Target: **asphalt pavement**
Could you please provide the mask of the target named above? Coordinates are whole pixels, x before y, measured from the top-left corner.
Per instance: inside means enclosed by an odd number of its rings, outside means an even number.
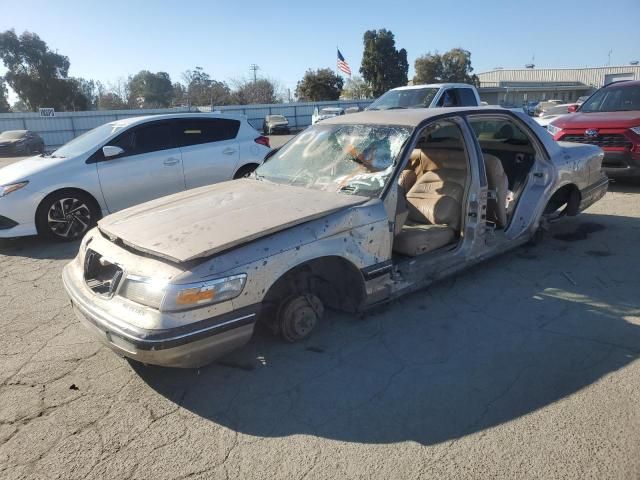
[[[75,317],[60,282],[61,269],[76,253],[79,244],[50,243],[34,238],[0,241],[0,478],[5,479],[157,479],[394,479],[398,478],[477,479],[640,479],[640,275],[640,186],[616,183],[604,199],[580,216],[555,223],[540,246],[519,248],[432,287],[362,315],[330,313],[314,336],[301,344],[286,344],[260,329],[248,345],[211,366],[197,370],[175,370],[144,366],[122,359],[87,335]]]

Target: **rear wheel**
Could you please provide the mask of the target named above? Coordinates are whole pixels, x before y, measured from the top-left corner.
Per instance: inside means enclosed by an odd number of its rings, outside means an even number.
[[[235,179],[246,178],[250,176],[251,174],[258,166],[257,164],[249,164],[242,166],[235,174],[233,178]]]
[[[96,224],[100,214],[99,208],[92,197],[82,192],[74,191],[59,191],[51,194],[42,201],[36,212],[36,225],[39,234],[48,238],[60,241],[72,241],[81,238],[91,228]]]

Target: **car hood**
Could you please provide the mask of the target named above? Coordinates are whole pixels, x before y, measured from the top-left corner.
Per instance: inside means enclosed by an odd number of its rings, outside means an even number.
[[[553,125],[562,128],[570,129],[577,128],[627,128],[640,126],[640,111],[621,111],[619,112],[604,112],[584,113],[578,112],[564,116],[553,121]]]
[[[113,240],[118,239],[131,248],[175,262],[180,263],[211,255],[273,233],[320,217],[344,208],[367,202],[369,198],[271,183],[252,179],[241,179],[199,188],[157,199],[107,216],[98,223],[99,229]]]
[[[39,174],[55,165],[70,160],[66,158],[44,157],[37,155],[13,163],[4,167],[0,168],[0,186],[25,180],[30,180],[33,175]]]

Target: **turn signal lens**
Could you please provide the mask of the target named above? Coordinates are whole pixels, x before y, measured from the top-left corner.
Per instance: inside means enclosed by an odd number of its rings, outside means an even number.
[[[187,290],[184,290],[178,294],[176,299],[176,303],[181,306],[192,305],[210,301],[214,299],[215,294],[214,290],[210,290],[202,291],[199,289],[191,289]]]

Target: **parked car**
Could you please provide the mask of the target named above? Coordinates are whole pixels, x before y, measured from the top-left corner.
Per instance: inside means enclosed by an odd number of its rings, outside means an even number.
[[[561,100],[555,99],[551,99],[553,100],[548,100],[539,102],[536,107],[534,113],[535,116],[539,116],[543,115],[545,111],[552,107],[566,103]]]
[[[319,110],[316,108],[312,115],[312,125],[313,125],[322,120],[338,116],[346,114],[345,113],[344,109],[339,107],[327,107]]]
[[[63,269],[64,286],[82,323],[100,340],[120,354],[145,363],[181,367],[200,366],[250,340],[257,320],[291,343],[308,337],[329,307],[354,312],[386,302],[537,238],[547,222],[579,213],[605,195],[608,179],[599,171],[603,152],[595,146],[557,143],[526,114],[497,108],[454,108],[447,111],[428,109],[362,112],[328,119],[303,131],[262,164],[251,178],[208,186],[158,199],[105,217],[84,239],[76,258]]]
[[[279,133],[290,134],[290,129],[288,119],[282,115],[267,115],[263,122],[263,134],[268,135]]]
[[[557,141],[574,142],[599,146],[604,150],[603,170],[611,177],[640,177],[640,81],[626,81],[610,84],[601,88],[571,114],[555,119],[547,128]]]
[[[0,238],[39,234],[53,239],[70,240],[81,237],[102,216],[159,197],[188,189],[248,175],[259,165],[269,149],[269,140],[258,133],[244,117],[194,113],[137,117],[108,123],[83,134],[50,154],[33,157],[17,162],[0,169]]]
[[[538,101],[530,101],[525,103],[524,102],[523,109],[528,115],[533,116],[534,116],[536,109],[536,108],[539,103]]]
[[[44,153],[44,141],[37,133],[27,130],[10,130],[0,133],[0,156],[18,156],[22,155],[26,156],[35,153]]]
[[[471,106],[479,106],[481,103],[477,90],[473,85],[458,83],[443,83],[441,84],[434,84],[407,86],[395,88],[388,91],[368,106],[366,110],[382,110],[408,108],[425,108],[448,107]]]
[[[551,122],[561,116],[566,115],[570,113],[571,109],[577,107],[577,103],[572,103],[570,104],[562,104],[551,107],[547,109],[539,116],[534,118],[537,123],[546,128]]]

